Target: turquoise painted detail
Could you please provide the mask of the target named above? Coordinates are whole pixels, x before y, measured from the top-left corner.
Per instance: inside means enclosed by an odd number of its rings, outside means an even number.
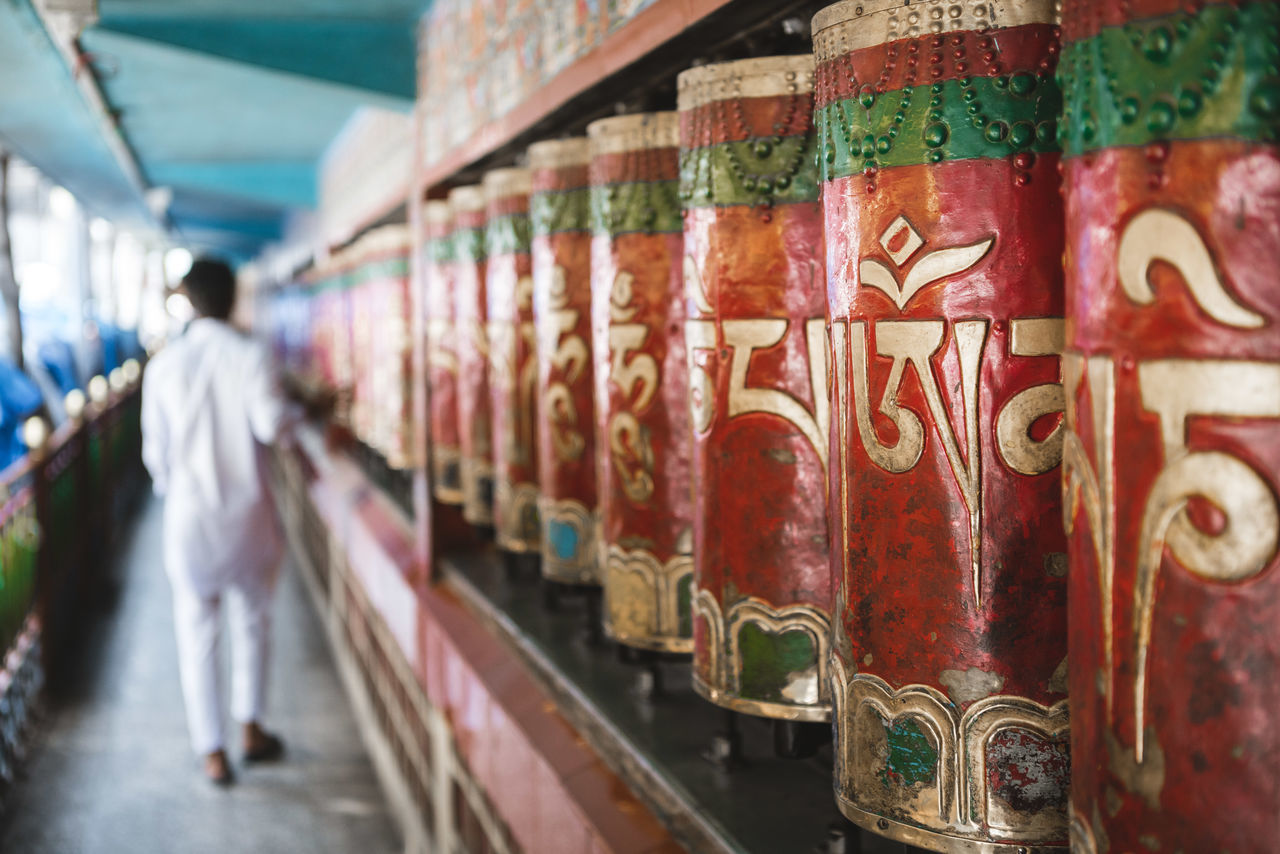
[[[566,561],[574,561],[578,559],[581,537],[581,533],[576,526],[557,520],[548,520],[546,527],[546,536],[557,558]]]
[[[905,717],[891,724],[885,724],[888,753],[885,764],[880,773],[882,783],[888,788],[909,787],[919,783],[931,783],[935,778],[937,771],[938,751],[915,720]]]

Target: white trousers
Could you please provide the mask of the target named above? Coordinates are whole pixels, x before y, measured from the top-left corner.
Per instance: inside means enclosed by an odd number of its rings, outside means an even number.
[[[192,747],[198,755],[205,755],[225,747],[221,700],[221,675],[218,650],[221,631],[221,604],[226,599],[231,639],[232,674],[231,715],[239,723],[260,722],[265,712],[272,598],[278,571],[274,569],[260,573],[241,573],[250,577],[233,580],[220,593],[206,594],[171,578],[180,674]]]

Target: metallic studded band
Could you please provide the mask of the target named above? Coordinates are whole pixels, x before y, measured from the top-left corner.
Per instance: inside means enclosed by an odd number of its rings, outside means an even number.
[[[812,92],[814,61],[811,54],[768,57],[705,65],[688,69],[677,77],[678,107],[680,111],[692,110],[713,102],[738,98],[772,97]]]
[[[529,164],[531,169],[559,169],[587,164],[590,156],[587,137],[575,137],[561,140],[548,140],[532,144],[528,149]]]
[[[679,127],[678,112],[664,112],[633,114],[597,120],[587,127],[591,157],[649,149],[674,148],[679,145]]]
[[[818,12],[813,18],[814,50],[817,62],[825,62],[848,53],[897,40],[954,31],[995,29],[1034,24],[1058,23],[1058,0],[843,0]]]

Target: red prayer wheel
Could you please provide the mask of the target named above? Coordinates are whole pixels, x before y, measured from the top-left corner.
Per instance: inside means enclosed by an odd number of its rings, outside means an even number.
[[[533,288],[529,214],[530,172],[525,169],[500,169],[487,172],[482,180],[487,202],[486,239],[490,409],[493,433],[495,540],[500,549],[516,553],[537,553],[540,543],[535,418],[537,379],[536,342],[533,318]]]
[[[412,311],[409,286],[409,233],[403,225],[391,225],[370,233],[362,241],[367,253],[364,261],[374,319],[371,346],[372,373],[371,382],[375,413],[373,419],[373,445],[384,457],[389,468],[401,470],[411,468],[412,404]]]
[[[1055,123],[1062,103],[1053,75],[1058,49],[1053,0],[1015,0],[1001,4],[849,0],[821,11],[813,22],[834,377],[836,497],[843,541],[837,548],[839,589],[832,672],[837,798],[844,815],[864,829],[936,851],[1017,851],[1065,846],[1069,769],[1066,688],[1066,565],[1059,482],[1062,438],[1063,234]]]
[[[1062,137],[1065,158],[1068,337],[1064,364],[1068,433],[1064,449],[1066,523],[1070,536],[1072,763],[1072,851],[1271,852],[1280,838],[1280,476],[1280,187],[1280,6],[1270,2],[1196,3],[1150,0],[1121,4],[1073,0],[1064,5],[1061,77],[1065,101]]]
[[[455,350],[455,324],[451,268],[453,263],[452,240],[452,210],[446,201],[429,201],[424,205],[425,238],[423,250],[423,301],[426,318],[429,445],[432,492],[436,500],[446,504],[459,505],[463,503],[460,438],[457,405],[458,362]]]
[[[752,59],[703,66],[683,72],[678,78],[686,293],[685,345],[688,352],[693,451],[695,587],[694,600],[694,688],[708,700],[738,711],[788,720],[822,721],[830,718],[829,679],[831,580],[826,501],[829,442],[829,420],[823,228],[813,127],[813,57],[808,55]]]
[[[373,369],[374,365],[373,342],[375,331],[376,308],[373,291],[360,244],[353,244],[345,254],[346,274],[350,283],[348,291],[351,315],[351,346],[352,382],[351,427],[356,438],[371,449],[376,443],[375,432],[376,406],[374,397]]]
[[[453,256],[451,268],[454,297],[454,327],[457,364],[457,409],[462,481],[464,519],[475,525],[488,526],[494,523],[494,480],[492,428],[488,375],[489,359],[487,320],[485,233],[486,205],[483,188],[477,185],[454,188],[448,196],[454,223],[451,241]]]
[[[591,274],[595,401],[605,628],[610,637],[629,646],[665,652],[691,652],[692,525],[689,410],[683,337],[684,303],[681,207],[678,198],[678,113],[661,112],[602,119],[589,125],[592,222]]]
[[[599,584],[600,576],[597,544],[596,449],[591,351],[591,243],[588,174],[589,152],[586,138],[543,141],[528,148],[532,180],[531,213],[534,313],[537,342],[538,423],[536,428],[542,528],[542,574],[550,580],[573,584]]]

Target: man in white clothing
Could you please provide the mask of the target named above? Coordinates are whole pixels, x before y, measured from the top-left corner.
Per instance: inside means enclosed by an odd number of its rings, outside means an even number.
[[[227,601],[232,642],[232,717],[242,725],[245,761],[273,760],[284,754],[281,740],[261,727],[265,704],[271,601],[283,548],[279,525],[265,479],[264,448],[282,438],[292,420],[291,409],[280,393],[267,350],[228,324],[235,296],[235,279],[229,267],[218,260],[199,259],[182,282],[197,316],[185,332],[152,360],[145,375],[142,404],[143,458],[157,494],[164,496],[163,559],[172,589],[181,681],[192,744],[212,781],[225,786],[233,779],[224,744],[218,659],[221,603]]]

